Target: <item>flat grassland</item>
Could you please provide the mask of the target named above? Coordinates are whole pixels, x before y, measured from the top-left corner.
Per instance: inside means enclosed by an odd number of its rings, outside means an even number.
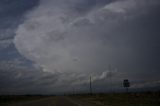
[[[31,96],[27,95],[29,96],[0,96],[0,106],[6,106],[4,105],[15,103],[28,101],[35,100],[47,97],[49,96]]]
[[[94,103],[94,104],[98,104],[104,106],[160,106],[160,92],[155,92],[153,93],[150,92],[146,93],[119,93],[101,94],[85,95],[80,95],[75,97],[78,98],[78,99]]]
[[[84,94],[68,96],[68,95],[65,97],[73,98],[73,100],[78,100],[90,103],[95,104],[102,106],[160,106],[160,92],[146,92],[144,93],[113,93],[97,94],[87,95],[89,94]],[[50,97],[51,96],[0,96],[0,106],[5,106],[9,104],[12,104],[22,102],[32,101],[42,99]],[[55,98],[57,97],[55,96],[54,96]],[[64,97],[63,95],[62,97]]]

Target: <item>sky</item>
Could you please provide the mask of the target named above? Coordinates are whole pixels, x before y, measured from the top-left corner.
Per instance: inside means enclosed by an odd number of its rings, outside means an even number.
[[[0,78],[0,94],[47,94],[70,93],[74,90],[77,92],[89,92],[89,78],[92,77],[93,92],[102,92],[114,90],[116,91],[124,89],[122,83],[124,79],[129,79],[131,85],[131,89],[142,89],[153,88],[151,90],[160,89],[160,29],[160,0],[0,0]]]

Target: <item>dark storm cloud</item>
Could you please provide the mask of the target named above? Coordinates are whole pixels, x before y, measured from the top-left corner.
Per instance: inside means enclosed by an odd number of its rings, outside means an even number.
[[[1,94],[28,94],[26,93],[33,94],[37,94],[41,92],[41,93],[45,94],[49,92],[53,92],[53,90],[57,90],[53,88],[52,85],[54,85],[57,79],[57,76],[53,75],[49,73],[45,73],[40,71],[37,71],[25,68],[26,67],[18,67],[17,64],[15,69],[5,70],[1,70],[1,74],[0,75],[1,79],[0,84],[1,82],[1,88],[0,90]],[[46,77],[49,76],[50,76],[50,78]],[[42,90],[43,92],[40,91]]]
[[[137,73],[142,74],[143,72],[144,78],[146,74],[147,76],[146,78],[147,80],[150,75],[150,78],[155,78],[156,76],[157,80],[159,76],[157,75],[159,72],[160,67],[159,66],[160,60],[159,51],[160,53],[159,47],[160,49],[160,36],[159,38],[160,32],[158,28],[160,27],[160,15],[159,7],[154,7],[150,9],[149,9],[147,14],[146,14],[135,19],[129,22],[125,22],[120,24],[116,29],[117,32],[113,32],[113,34],[116,38],[114,36],[110,39],[114,39],[113,42],[113,44],[119,42],[119,44],[123,44],[124,43],[127,47],[132,49],[133,54],[130,58],[129,56],[130,59],[126,59],[124,55],[122,53],[121,56],[121,60],[127,65],[124,67],[127,67],[128,71],[131,70],[131,73]],[[122,40],[126,39],[126,41],[125,42]],[[114,40],[117,39],[117,40],[116,41]],[[157,72],[157,74],[154,73]],[[137,76],[141,77],[138,75],[137,75]],[[117,38],[118,35],[119,37]],[[125,55],[125,50],[124,53]]]
[[[34,0],[30,1],[26,0],[15,0],[17,1],[9,0],[0,0],[0,41],[0,82],[1,87],[0,90],[0,94],[10,94],[12,91],[12,93],[17,92],[16,89],[22,86],[17,86],[18,83],[21,83],[24,87],[23,83],[25,82],[20,82],[15,78],[18,74],[21,69],[25,70],[26,69],[30,69],[31,65],[28,65],[32,63],[28,63],[29,61],[27,60],[22,56],[18,53],[13,43],[13,39],[15,35],[15,33],[14,32],[18,25],[24,20],[24,16],[23,16],[26,12],[34,7],[38,4],[39,0]],[[10,90],[10,88],[13,89],[15,90]]]
[[[30,1],[24,0],[15,0],[17,1],[9,0],[1,0],[0,3],[0,35],[0,57],[1,61],[6,60],[10,60],[17,57],[21,56],[17,51],[13,43],[13,41],[15,34],[14,32],[18,25],[24,20],[23,15],[29,10],[38,4],[39,0],[33,0],[29,2]],[[14,53],[14,54],[12,53],[13,51]]]
[[[33,7],[36,6],[39,0],[34,0],[30,1],[24,0],[15,0],[17,1],[9,0],[1,0],[0,3],[0,24],[1,22],[0,27],[0,39],[5,39],[12,38],[14,36],[14,32],[13,32],[20,22],[21,23],[23,20],[22,21],[23,14],[27,11]]]
[[[81,13],[85,13],[88,12],[97,6],[98,7],[105,5],[114,1],[116,0],[81,0],[77,2],[76,0],[76,5],[72,8],[75,8],[73,9]]]
[[[1,61],[0,65],[4,67],[1,70],[0,79],[2,79],[0,82],[2,86],[0,92],[5,94],[10,93],[20,94],[33,93],[52,93],[70,91],[74,88],[79,91],[88,91],[88,81],[91,74],[95,91],[102,91],[109,90],[110,81],[110,77],[112,77],[114,88],[120,88],[122,87],[121,83],[123,79],[128,78],[132,81],[133,88],[140,87],[146,87],[150,84],[157,86],[159,83],[160,65],[160,42],[160,36],[159,38],[160,30],[160,1],[158,0],[112,0],[45,0],[41,0],[37,6],[38,1],[34,1],[34,3],[24,4],[21,2],[17,2],[10,1],[10,4],[3,5],[3,12],[6,16],[2,16],[2,22],[5,18],[10,17],[8,23],[3,22],[1,29],[8,28],[14,29],[14,26],[19,25],[15,32],[16,34],[14,41],[15,45],[21,55],[34,62],[26,61],[22,61],[23,59],[17,57],[12,60],[5,61]],[[11,7],[20,6],[14,15],[10,11]],[[3,54],[11,50],[12,46],[8,46],[4,50]],[[23,22],[18,21],[14,22],[18,16]],[[4,41],[11,36],[2,38]],[[25,14],[28,9],[32,9],[33,9]],[[24,19],[22,17],[24,13]],[[5,4],[4,0],[3,4]]]

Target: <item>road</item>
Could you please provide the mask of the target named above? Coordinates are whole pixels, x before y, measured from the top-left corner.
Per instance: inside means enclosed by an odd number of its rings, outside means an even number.
[[[56,97],[45,98],[43,99],[35,100],[22,103],[17,103],[10,105],[6,105],[9,106],[99,106],[101,105],[92,104],[85,101],[83,101],[75,99],[72,98],[72,99],[68,97],[62,96],[58,96]]]

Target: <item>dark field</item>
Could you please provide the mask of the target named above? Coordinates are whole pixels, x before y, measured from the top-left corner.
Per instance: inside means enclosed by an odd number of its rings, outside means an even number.
[[[0,96],[0,106],[9,105],[7,104],[12,104],[20,102],[24,102],[28,101],[35,100],[48,97],[49,96]]]
[[[94,104],[92,105],[81,105],[84,106],[121,106],[160,106],[160,92],[148,92],[144,93],[120,93],[96,94],[90,95],[84,94],[80,95],[64,96],[27,96],[0,96],[0,106],[8,106],[8,104],[12,104],[23,103],[33,101],[31,105],[29,106],[31,106],[34,104],[36,106],[55,106],[58,104],[59,106],[66,106],[66,105],[61,104],[59,103],[67,102],[68,104],[67,106],[79,106],[80,105],[74,105],[69,103],[71,101],[69,100],[79,103],[77,102],[78,100],[80,104],[87,103]],[[39,102],[33,102],[39,100],[37,101],[42,100]],[[41,105],[35,104],[37,103],[41,104]],[[42,105],[43,103],[45,105]],[[20,106],[22,105],[17,105]],[[25,104],[24,106],[26,106]]]
[[[126,94],[122,93],[108,94],[99,94],[89,95],[85,95],[77,96],[77,98],[78,98],[85,101],[92,102],[92,103],[101,105],[106,106],[160,106],[160,92],[155,92],[153,93],[150,92],[146,93],[130,93]]]

